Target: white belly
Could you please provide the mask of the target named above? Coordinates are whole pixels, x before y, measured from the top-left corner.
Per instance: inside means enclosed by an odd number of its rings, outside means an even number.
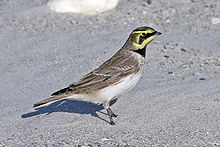
[[[122,80],[116,84],[115,85],[109,86],[100,90],[97,95],[98,98],[103,100],[104,101],[108,100],[109,101],[121,95],[130,90],[136,85],[139,80],[141,76],[140,72],[139,74],[134,74],[124,78]]]
[[[139,74],[135,74],[129,75],[129,76],[122,79],[121,80],[121,81],[116,84],[106,87],[92,94],[87,95],[85,94],[75,94],[71,96],[66,97],[66,99],[71,99],[85,101],[94,103],[99,104],[101,104],[107,101],[111,101],[112,99],[116,98],[121,95],[130,90],[136,85],[139,80],[141,76],[141,72],[137,73]]]

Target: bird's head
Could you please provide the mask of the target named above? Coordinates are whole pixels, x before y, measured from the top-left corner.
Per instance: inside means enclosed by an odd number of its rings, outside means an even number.
[[[134,50],[139,50],[145,48],[153,39],[154,41],[155,36],[160,35],[161,33],[156,31],[152,28],[148,27],[139,27],[132,31],[132,32],[129,38],[132,40],[130,40],[131,42],[133,51]]]

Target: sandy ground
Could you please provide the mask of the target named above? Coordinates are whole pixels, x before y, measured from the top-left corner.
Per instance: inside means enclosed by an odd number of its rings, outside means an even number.
[[[0,7],[0,119],[0,146],[125,146],[220,146],[220,23],[214,23],[213,19],[220,19],[220,0],[157,0],[153,1],[147,0],[121,0],[118,6],[115,10],[96,16],[86,16],[78,14],[58,14],[49,10],[46,5],[47,0],[0,0]],[[33,104],[50,96],[51,93],[76,81],[82,76],[98,66],[113,55],[124,43],[131,31],[137,27],[148,25],[164,33],[148,46],[147,58],[143,76],[135,88],[130,92],[120,97],[112,106],[112,110],[119,115],[115,120],[116,125],[112,126],[107,123],[108,117],[102,107],[89,103],[69,101],[60,106],[58,101],[50,105],[36,109],[32,108]]]

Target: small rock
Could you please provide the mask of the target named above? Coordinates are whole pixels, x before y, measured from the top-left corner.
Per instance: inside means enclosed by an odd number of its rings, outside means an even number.
[[[149,6],[152,2],[152,0],[147,0],[148,1],[146,1],[148,5],[149,3]]]
[[[205,78],[201,78],[198,80],[207,80]]]
[[[164,55],[164,57],[168,59],[170,57],[168,55]]]
[[[168,19],[167,18],[166,23],[170,23],[170,20]]]
[[[156,40],[155,43],[159,44],[161,41],[160,40]]]
[[[200,57],[200,54],[199,53],[195,53],[194,56]]]
[[[0,147],[5,147],[6,145],[4,143],[0,143]]]
[[[186,49],[182,48],[180,50],[184,52],[186,52]]]
[[[76,24],[75,20],[73,20],[72,19],[71,24]]]
[[[211,23],[215,25],[216,24],[220,23],[220,18],[212,18]]]
[[[201,73],[198,72],[195,72],[194,71],[193,76],[197,76]]]
[[[146,14],[147,14],[147,11],[144,11],[141,13]]]
[[[93,146],[89,144],[85,141],[83,141],[83,143],[81,147],[90,147]]]
[[[167,49],[167,47],[169,44],[170,43],[166,43],[163,47],[165,48],[163,49]]]
[[[214,99],[215,104],[216,103],[219,103],[220,101],[220,99]]]
[[[103,138],[99,140],[103,141],[110,141],[112,139],[105,138]]]
[[[216,66],[220,66],[220,64],[215,64]]]
[[[167,73],[173,75],[174,74],[171,70],[170,72]]]

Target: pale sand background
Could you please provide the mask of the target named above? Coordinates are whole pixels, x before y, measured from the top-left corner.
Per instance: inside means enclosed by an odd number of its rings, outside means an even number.
[[[212,18],[220,18],[220,0],[215,0],[156,0],[149,4],[143,0],[121,0],[117,8],[110,12],[97,16],[90,17],[77,14],[58,14],[49,10],[46,6],[46,0],[1,0],[0,5],[0,115],[0,146],[90,146],[115,146],[119,145],[142,146],[193,146],[220,146],[220,24],[211,24]],[[72,83],[88,72],[97,67],[119,49],[124,43],[131,31],[137,27],[146,25],[150,26],[164,33],[148,46],[148,53],[143,75],[137,86],[131,92],[121,96],[111,108],[118,116],[115,127],[110,125],[104,120],[109,120],[102,107],[88,103],[69,101],[58,107],[59,102],[33,110],[32,105],[40,100],[49,97],[51,93]]]

